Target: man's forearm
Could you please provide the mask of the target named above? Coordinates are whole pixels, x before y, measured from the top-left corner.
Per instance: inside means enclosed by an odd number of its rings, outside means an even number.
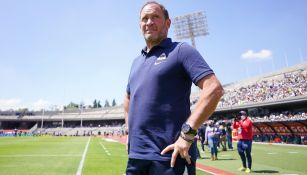
[[[212,76],[207,79],[204,80],[204,82],[199,82],[203,84],[199,85],[202,89],[203,89],[199,99],[194,110],[189,118],[188,117],[187,123],[194,129],[195,129],[199,128],[204,121],[208,120],[208,119],[215,110],[218,103],[223,94],[223,89],[219,82],[215,77],[216,76]]]

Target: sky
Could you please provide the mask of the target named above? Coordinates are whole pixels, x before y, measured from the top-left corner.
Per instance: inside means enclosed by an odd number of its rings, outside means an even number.
[[[141,6],[147,1],[141,0],[126,1],[120,0],[92,0],[88,1],[80,0],[0,0],[0,110],[26,108],[33,110],[61,108],[71,102],[89,105],[93,104],[94,99],[100,100],[103,105],[107,99],[110,103],[114,98],[118,105],[122,104],[131,64],[134,58],[138,56],[145,43],[139,28],[139,14]],[[230,0],[191,0],[187,1],[161,0],[160,2],[169,10],[170,18],[204,10],[207,17],[209,35],[196,37],[196,47],[215,73],[223,85],[268,73],[307,61],[307,0],[292,0]],[[175,41],[191,43],[189,39],[183,40],[175,40],[172,25],[168,36]]]

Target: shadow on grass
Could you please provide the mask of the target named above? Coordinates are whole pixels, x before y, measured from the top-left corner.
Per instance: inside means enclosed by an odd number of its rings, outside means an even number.
[[[263,174],[266,173],[270,174],[279,173],[279,171],[271,170],[254,170],[251,172],[255,173],[259,173]]]
[[[236,160],[238,159],[230,158],[218,158],[218,160]]]

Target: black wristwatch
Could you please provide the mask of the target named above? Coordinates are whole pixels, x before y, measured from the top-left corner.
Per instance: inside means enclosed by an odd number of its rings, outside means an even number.
[[[192,135],[193,137],[196,136],[197,132],[197,130],[194,130],[189,124],[185,123],[182,125],[181,131],[183,134],[188,135]]]
[[[185,123],[182,126],[180,136],[181,138],[190,143],[193,143],[194,139],[195,135],[196,137],[197,132],[198,131],[194,130],[193,129],[189,124]]]

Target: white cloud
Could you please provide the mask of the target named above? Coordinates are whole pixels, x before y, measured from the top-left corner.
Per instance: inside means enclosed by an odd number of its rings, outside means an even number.
[[[0,110],[4,111],[5,110],[17,110],[21,108],[27,108],[30,110],[32,110],[39,111],[43,109],[48,110],[61,110],[63,107],[59,105],[53,105],[48,101],[41,99],[40,99],[35,102],[30,103],[26,103],[20,99],[18,98],[13,98],[11,99],[0,99]]]
[[[263,60],[272,58],[272,51],[264,49],[258,52],[254,52],[253,50],[249,50],[244,53],[241,55],[242,59],[251,60]]]
[[[17,109],[22,108],[21,105],[21,99],[15,98],[17,99],[0,99],[0,109],[3,110],[8,110],[12,109],[16,110]]]
[[[51,104],[47,101],[42,99],[39,99],[39,100],[33,103],[33,109],[36,110],[40,110],[45,109]]]

